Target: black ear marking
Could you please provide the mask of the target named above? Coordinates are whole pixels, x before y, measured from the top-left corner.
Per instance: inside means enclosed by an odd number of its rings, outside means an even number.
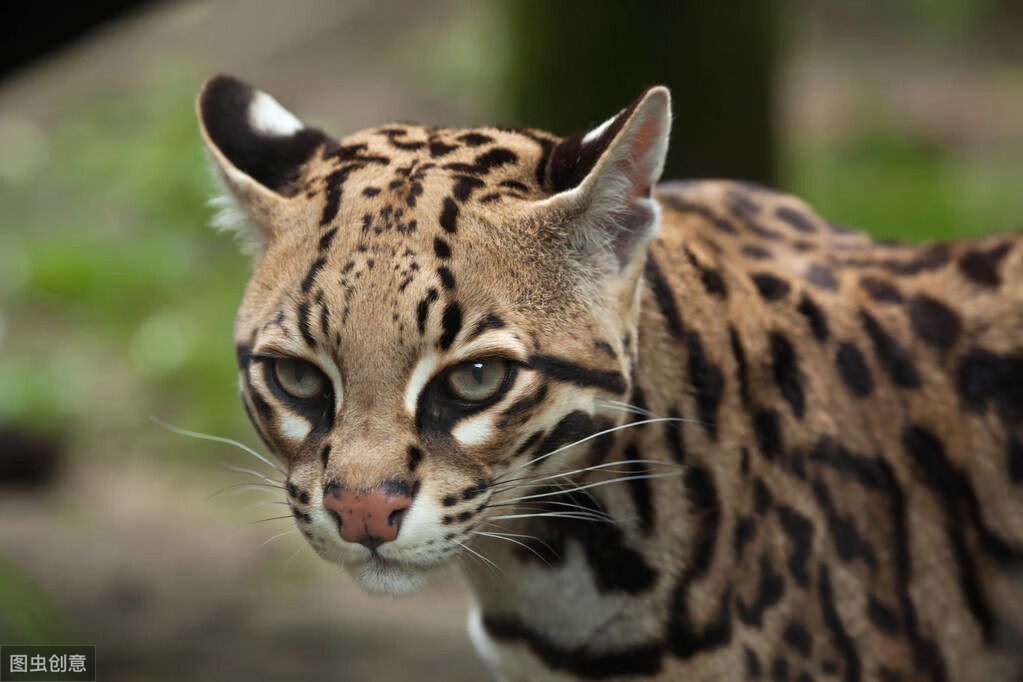
[[[320,130],[303,127],[271,98],[232,76],[218,75],[207,81],[199,98],[199,113],[202,125],[212,145],[237,169],[268,189],[289,197],[298,189],[291,187],[298,178],[300,170],[318,148],[331,139]],[[280,114],[281,118],[275,131],[271,124],[258,129],[253,121],[254,107]]]
[[[601,156],[608,148],[643,99],[642,95],[616,116],[605,124],[603,129],[596,138],[589,137],[592,131],[584,131],[564,139],[555,146],[550,156],[547,168],[547,184],[556,192],[566,191],[579,185],[592,169]]]

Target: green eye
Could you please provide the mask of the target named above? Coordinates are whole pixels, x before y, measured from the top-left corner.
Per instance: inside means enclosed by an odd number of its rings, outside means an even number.
[[[448,373],[448,386],[450,391],[456,398],[469,402],[482,402],[494,396],[502,387],[508,372],[508,361],[501,359],[485,359],[462,363],[452,368]]]
[[[283,390],[295,398],[304,399],[310,399],[322,395],[326,390],[328,385],[326,376],[313,365],[304,361],[292,358],[279,358],[274,361],[274,375]]]

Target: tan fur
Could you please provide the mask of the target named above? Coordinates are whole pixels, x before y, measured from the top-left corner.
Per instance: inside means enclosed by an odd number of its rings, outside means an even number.
[[[1023,355],[1023,239],[1017,234],[948,245],[880,245],[862,234],[835,230],[797,198],[726,181],[661,185],[654,195],[660,206],[660,233],[649,246],[639,237],[614,260],[608,255],[617,236],[595,237],[599,215],[590,191],[555,194],[542,171],[557,138],[532,130],[430,128],[396,123],[323,144],[284,192],[241,184],[240,199],[267,236],[235,321],[235,341],[245,353],[296,356],[339,376],[340,406],[329,430],[316,438],[290,439],[261,372],[242,365],[244,397],[267,444],[286,464],[299,526],[319,553],[365,579],[373,561],[340,544],[334,523],[319,502],[329,481],[364,490],[394,479],[419,486],[418,499],[436,517],[381,548],[381,556],[428,571],[458,559],[472,584],[476,606],[473,637],[499,679],[749,679],[941,680],[1018,679],[1023,603],[1018,581],[1023,544],[1023,483],[1006,473],[1015,443],[1023,441],[1022,407],[1006,402],[1023,390],[1011,382]],[[599,577],[587,528],[554,518],[489,520],[530,506],[487,506],[551,488],[523,487],[441,502],[480,483],[506,480],[543,450],[514,451],[532,437],[543,440],[568,413],[585,413],[591,432],[645,418],[615,409],[610,400],[628,401],[661,418],[676,414],[688,421],[650,423],[576,446],[521,472],[548,476],[606,462],[626,463],[557,480],[564,485],[610,481],[625,474],[669,474],[661,478],[597,486],[588,490],[617,530],[593,530],[615,562],[635,554],[652,573],[642,587],[628,587],[634,576]],[[461,360],[499,355],[522,365],[510,391],[479,417],[485,439],[465,445],[452,433],[421,433],[407,395],[418,366],[435,362],[433,375]],[[656,93],[624,113],[622,131],[601,158],[637,174],[634,150],[652,146]],[[626,383],[619,394],[536,370],[548,355]],[[513,543],[474,534],[481,530],[515,533],[541,555],[554,544],[551,568]],[[458,303],[463,321],[445,349],[443,309]],[[492,149],[511,151],[510,159],[482,172],[469,168]],[[544,388],[537,404],[495,426],[499,415]],[[977,376],[997,382],[986,399],[962,387]],[[966,361],[979,349],[997,356],[996,373]],[[475,325],[494,313],[504,324],[467,341]],[[804,298],[826,319],[826,335],[814,329]],[[442,216],[451,201],[458,207],[454,233],[446,230]],[[497,573],[452,541],[457,540],[502,567]],[[303,341],[299,308],[304,304],[314,345]],[[780,591],[755,614],[766,584]],[[798,548],[791,527],[807,527],[806,545]],[[653,518],[643,527],[643,494],[651,499]],[[794,625],[807,636],[808,649],[792,644]],[[409,446],[422,450],[422,462],[410,468]],[[979,589],[980,615],[965,583]],[[441,266],[454,276],[454,287],[445,288]],[[305,288],[311,263],[325,259]],[[635,455],[664,464],[628,464]],[[388,591],[380,576],[366,587]]]

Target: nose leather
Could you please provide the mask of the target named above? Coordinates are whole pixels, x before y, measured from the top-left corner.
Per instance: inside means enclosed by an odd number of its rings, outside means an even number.
[[[325,494],[323,503],[325,508],[335,513],[340,520],[339,531],[342,539],[349,542],[357,542],[373,549],[385,542],[393,541],[398,536],[402,521],[411,503],[411,498],[386,487],[378,487],[368,491],[355,491],[346,488],[334,487]]]

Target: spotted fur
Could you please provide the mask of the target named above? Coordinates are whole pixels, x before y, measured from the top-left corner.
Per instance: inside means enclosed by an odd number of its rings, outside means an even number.
[[[300,530],[324,558],[344,565],[368,590],[394,594],[417,588],[434,569],[457,562],[473,594],[470,635],[495,679],[834,680],[1019,680],[1023,614],[1023,239],[1018,233],[950,244],[883,244],[825,221],[798,199],[750,185],[723,181],[655,184],[663,164],[669,126],[668,91],[656,87],[594,131],[562,139],[541,131],[509,128],[445,129],[395,123],[336,140],[300,124],[269,97],[230,77],[216,77],[202,91],[198,113],[214,163],[249,223],[259,254],[234,326],[243,400],[260,436],[287,467],[287,496]],[[399,489],[413,501],[397,539],[373,549],[343,541],[322,497],[330,486]],[[461,360],[495,356],[511,361],[506,390],[487,403],[455,408],[438,394],[444,369]],[[273,355],[308,360],[330,380],[326,399],[303,405],[287,400],[269,373]]]

